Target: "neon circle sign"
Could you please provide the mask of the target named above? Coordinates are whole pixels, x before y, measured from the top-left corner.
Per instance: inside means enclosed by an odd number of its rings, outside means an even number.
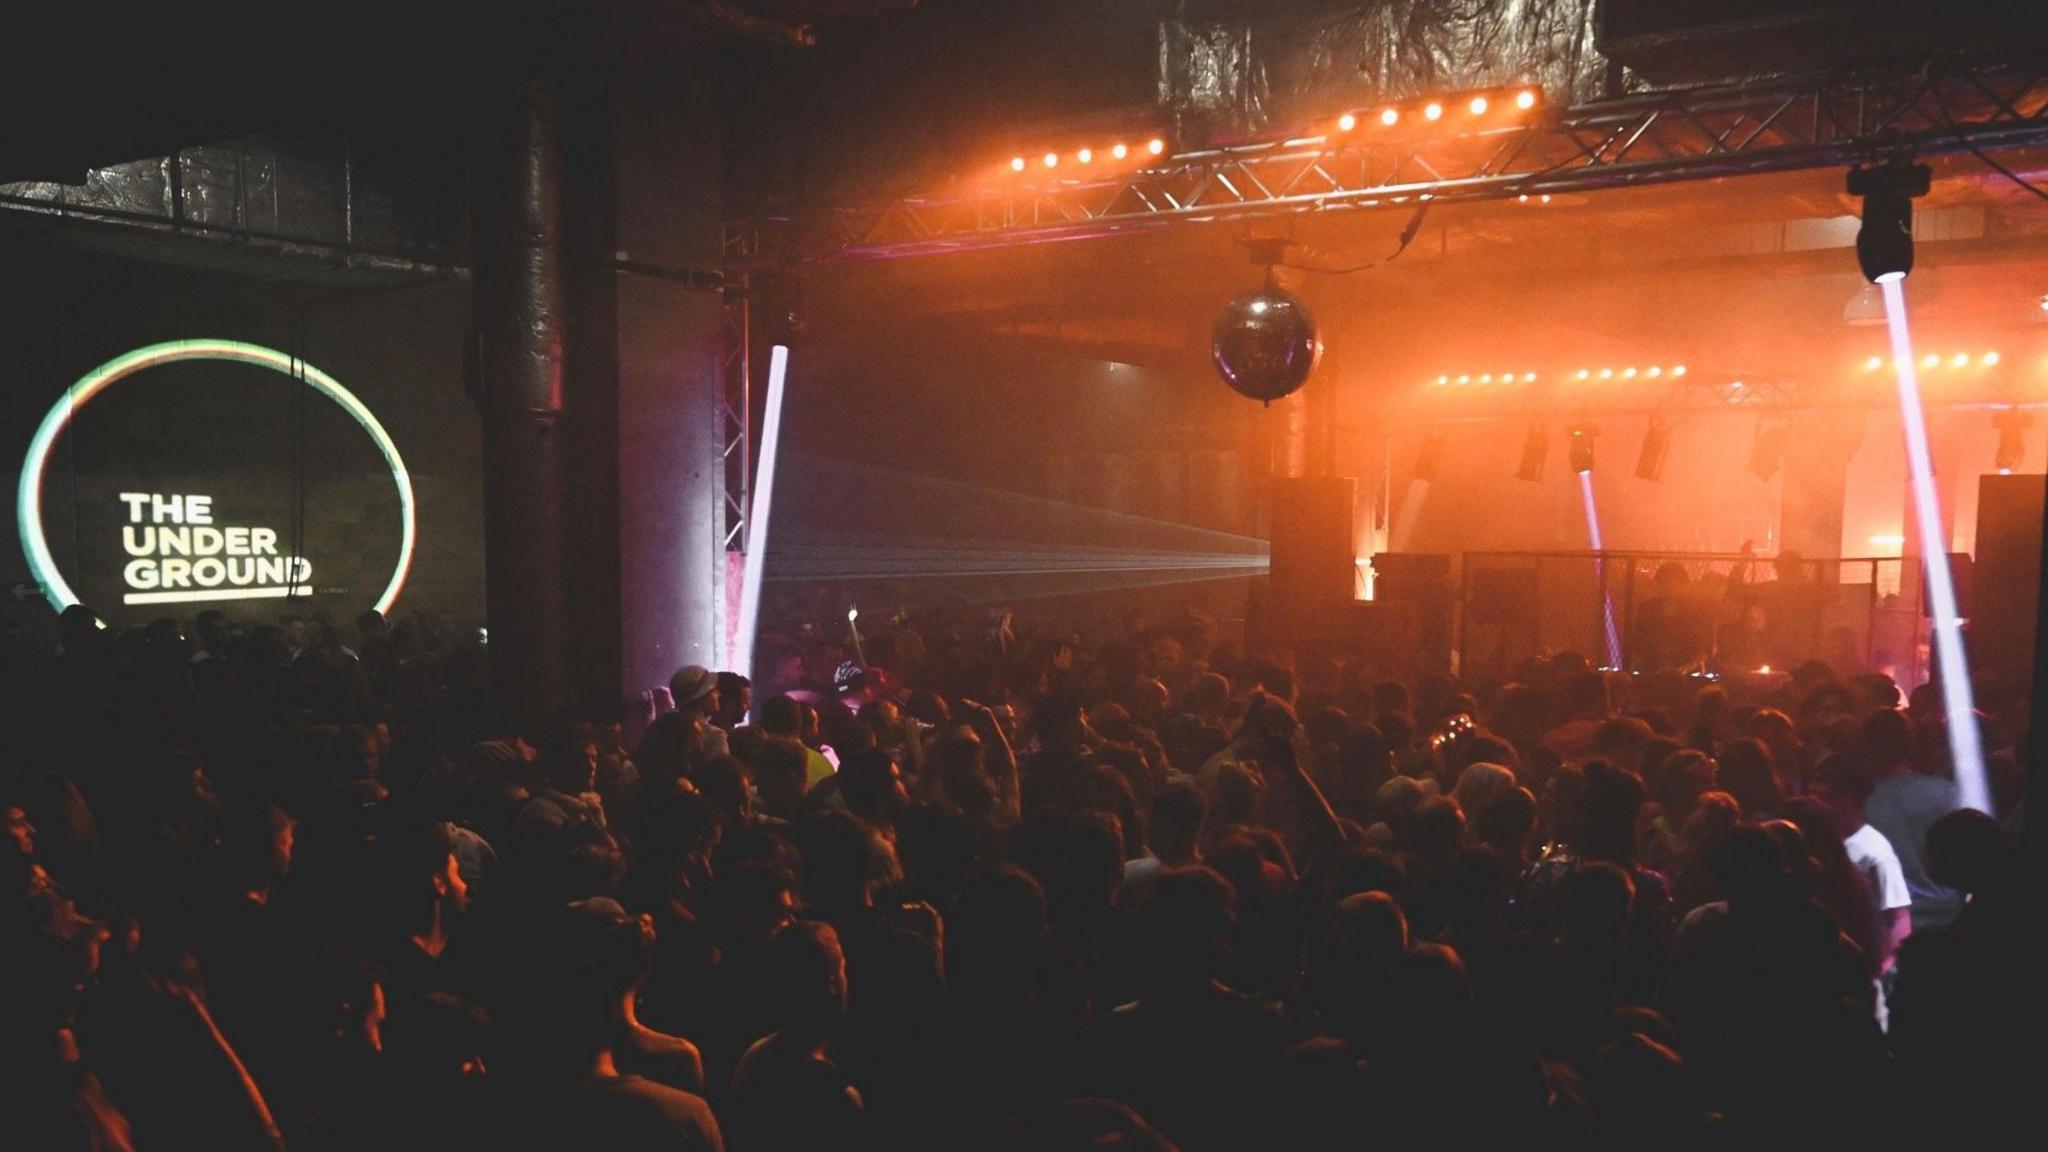
[[[388,467],[399,497],[402,533],[399,554],[391,578],[373,606],[387,615],[403,588],[414,554],[416,530],[415,500],[409,473],[391,437],[366,406],[331,376],[300,359],[261,345],[225,340],[197,339],[165,342],[142,347],[104,363],[76,381],[44,416],[27,449],[17,493],[17,520],[23,549],[33,577],[57,611],[81,602],[58,569],[45,537],[42,513],[43,488],[50,455],[57,440],[85,404],[117,382],[147,368],[186,361],[226,361],[265,368],[306,385],[338,405],[370,437]],[[131,597],[130,602],[206,601],[284,596],[304,578],[295,576],[285,588],[239,589],[207,585],[189,595],[162,593]],[[249,554],[248,534],[255,533],[259,553],[265,529],[215,529],[215,535],[232,540],[241,532],[243,555]],[[277,565],[290,571],[306,564],[301,557],[276,558]],[[125,500],[140,501],[150,497],[123,493]],[[141,503],[131,503],[139,522]],[[251,568],[260,561],[250,556]]]

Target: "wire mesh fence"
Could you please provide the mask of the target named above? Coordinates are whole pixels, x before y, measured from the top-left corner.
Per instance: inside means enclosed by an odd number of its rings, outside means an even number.
[[[1915,680],[1924,658],[1924,631],[1916,569],[1898,556],[1807,560],[1788,553],[1774,558],[1721,554],[1610,551],[1606,552],[1474,552],[1461,556],[1457,645],[1460,667],[1470,674],[1507,673],[1532,656],[1571,651],[1603,667],[1644,671],[1755,671],[1768,668],[1789,669],[1816,658],[1839,670],[1881,670]]]

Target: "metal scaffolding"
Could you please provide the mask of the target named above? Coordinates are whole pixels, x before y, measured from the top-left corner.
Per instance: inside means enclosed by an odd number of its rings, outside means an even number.
[[[1562,109],[1538,109],[1524,122],[1483,131],[1377,139],[1371,122],[1340,132],[1170,154],[1156,165],[1106,178],[1029,177],[800,212],[774,222],[804,258],[834,260],[895,258],[1124,234],[1190,223],[1443,201],[1499,199],[1851,164],[1901,153],[1936,154],[2048,143],[2048,64],[1931,67],[1905,71],[1842,71],[1766,82],[1673,90]]]
[[[721,402],[719,408],[719,427],[724,477],[724,517],[722,539],[726,552],[744,553],[747,547],[752,485],[751,404],[751,367],[750,264],[754,256],[756,234],[749,226],[727,226],[722,239],[722,260],[725,267]]]

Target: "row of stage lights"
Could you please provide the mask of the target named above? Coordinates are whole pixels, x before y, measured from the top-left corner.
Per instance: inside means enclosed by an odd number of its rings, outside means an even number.
[[[1543,103],[1540,89],[1531,87],[1480,90],[1344,111],[1324,130],[1327,139],[1336,140],[1363,129],[1363,134],[1405,134],[1411,130],[1466,130],[1513,122]],[[1011,175],[1103,166],[1164,156],[1168,149],[1167,139],[1153,135],[1142,143],[1119,141],[1105,146],[1016,152],[1006,163]],[[1535,199],[1548,204],[1552,196],[1539,193]],[[1530,202],[1533,196],[1521,195],[1520,202]]]
[[[1970,353],[1959,352],[1946,356],[1932,352],[1920,357],[1919,366],[1923,371],[1942,369],[1958,370],[1974,366],[1982,368],[1994,367],[2002,361],[1998,351],[1989,351],[1973,357]],[[1865,372],[1875,372],[1894,364],[1891,359],[1879,356],[1870,356],[1860,365]]]
[[[1426,125],[1438,125],[1448,117],[1453,122],[1510,118],[1534,109],[1540,101],[1540,92],[1536,88],[1493,89],[1382,106],[1375,109],[1353,109],[1342,112],[1334,123],[1338,134],[1352,133],[1362,127],[1389,130],[1420,121]]]
[[[1039,163],[1045,170],[1053,170],[1068,161],[1077,166],[1088,166],[1105,157],[1112,162],[1120,162],[1129,158],[1134,149],[1126,142],[1118,142],[1101,152],[1089,147],[1083,147],[1064,157],[1057,151],[1047,151],[1039,157]],[[1166,150],[1166,141],[1160,137],[1152,137],[1140,147],[1143,152],[1152,157],[1162,156]],[[1032,165],[1025,155],[1016,155],[1009,160],[1009,169],[1014,173],[1023,173]]]
[[[1669,366],[1653,365],[1642,368],[1628,366],[1618,369],[1609,367],[1597,368],[1581,368],[1570,374],[1570,378],[1584,383],[1591,380],[1683,378],[1689,371],[1684,364]],[[1440,374],[1434,379],[1433,385],[1439,387],[1476,385],[1486,386],[1536,383],[1540,378],[1540,373],[1531,371],[1522,373]]]

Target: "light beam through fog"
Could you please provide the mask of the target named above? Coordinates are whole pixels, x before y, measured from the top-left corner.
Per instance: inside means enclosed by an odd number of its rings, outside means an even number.
[[[1990,813],[1990,798],[1953,578],[1948,563],[1948,536],[1942,521],[1903,293],[1902,275],[1881,278],[1904,428],[1913,499],[1933,620],[1933,644],[1941,679],[1949,745],[1961,802],[1966,807]]]
[[[751,676],[757,630],[779,446],[781,418],[789,350],[784,344],[772,348],[758,468],[747,528],[738,628],[734,639],[733,666],[742,676]]]

